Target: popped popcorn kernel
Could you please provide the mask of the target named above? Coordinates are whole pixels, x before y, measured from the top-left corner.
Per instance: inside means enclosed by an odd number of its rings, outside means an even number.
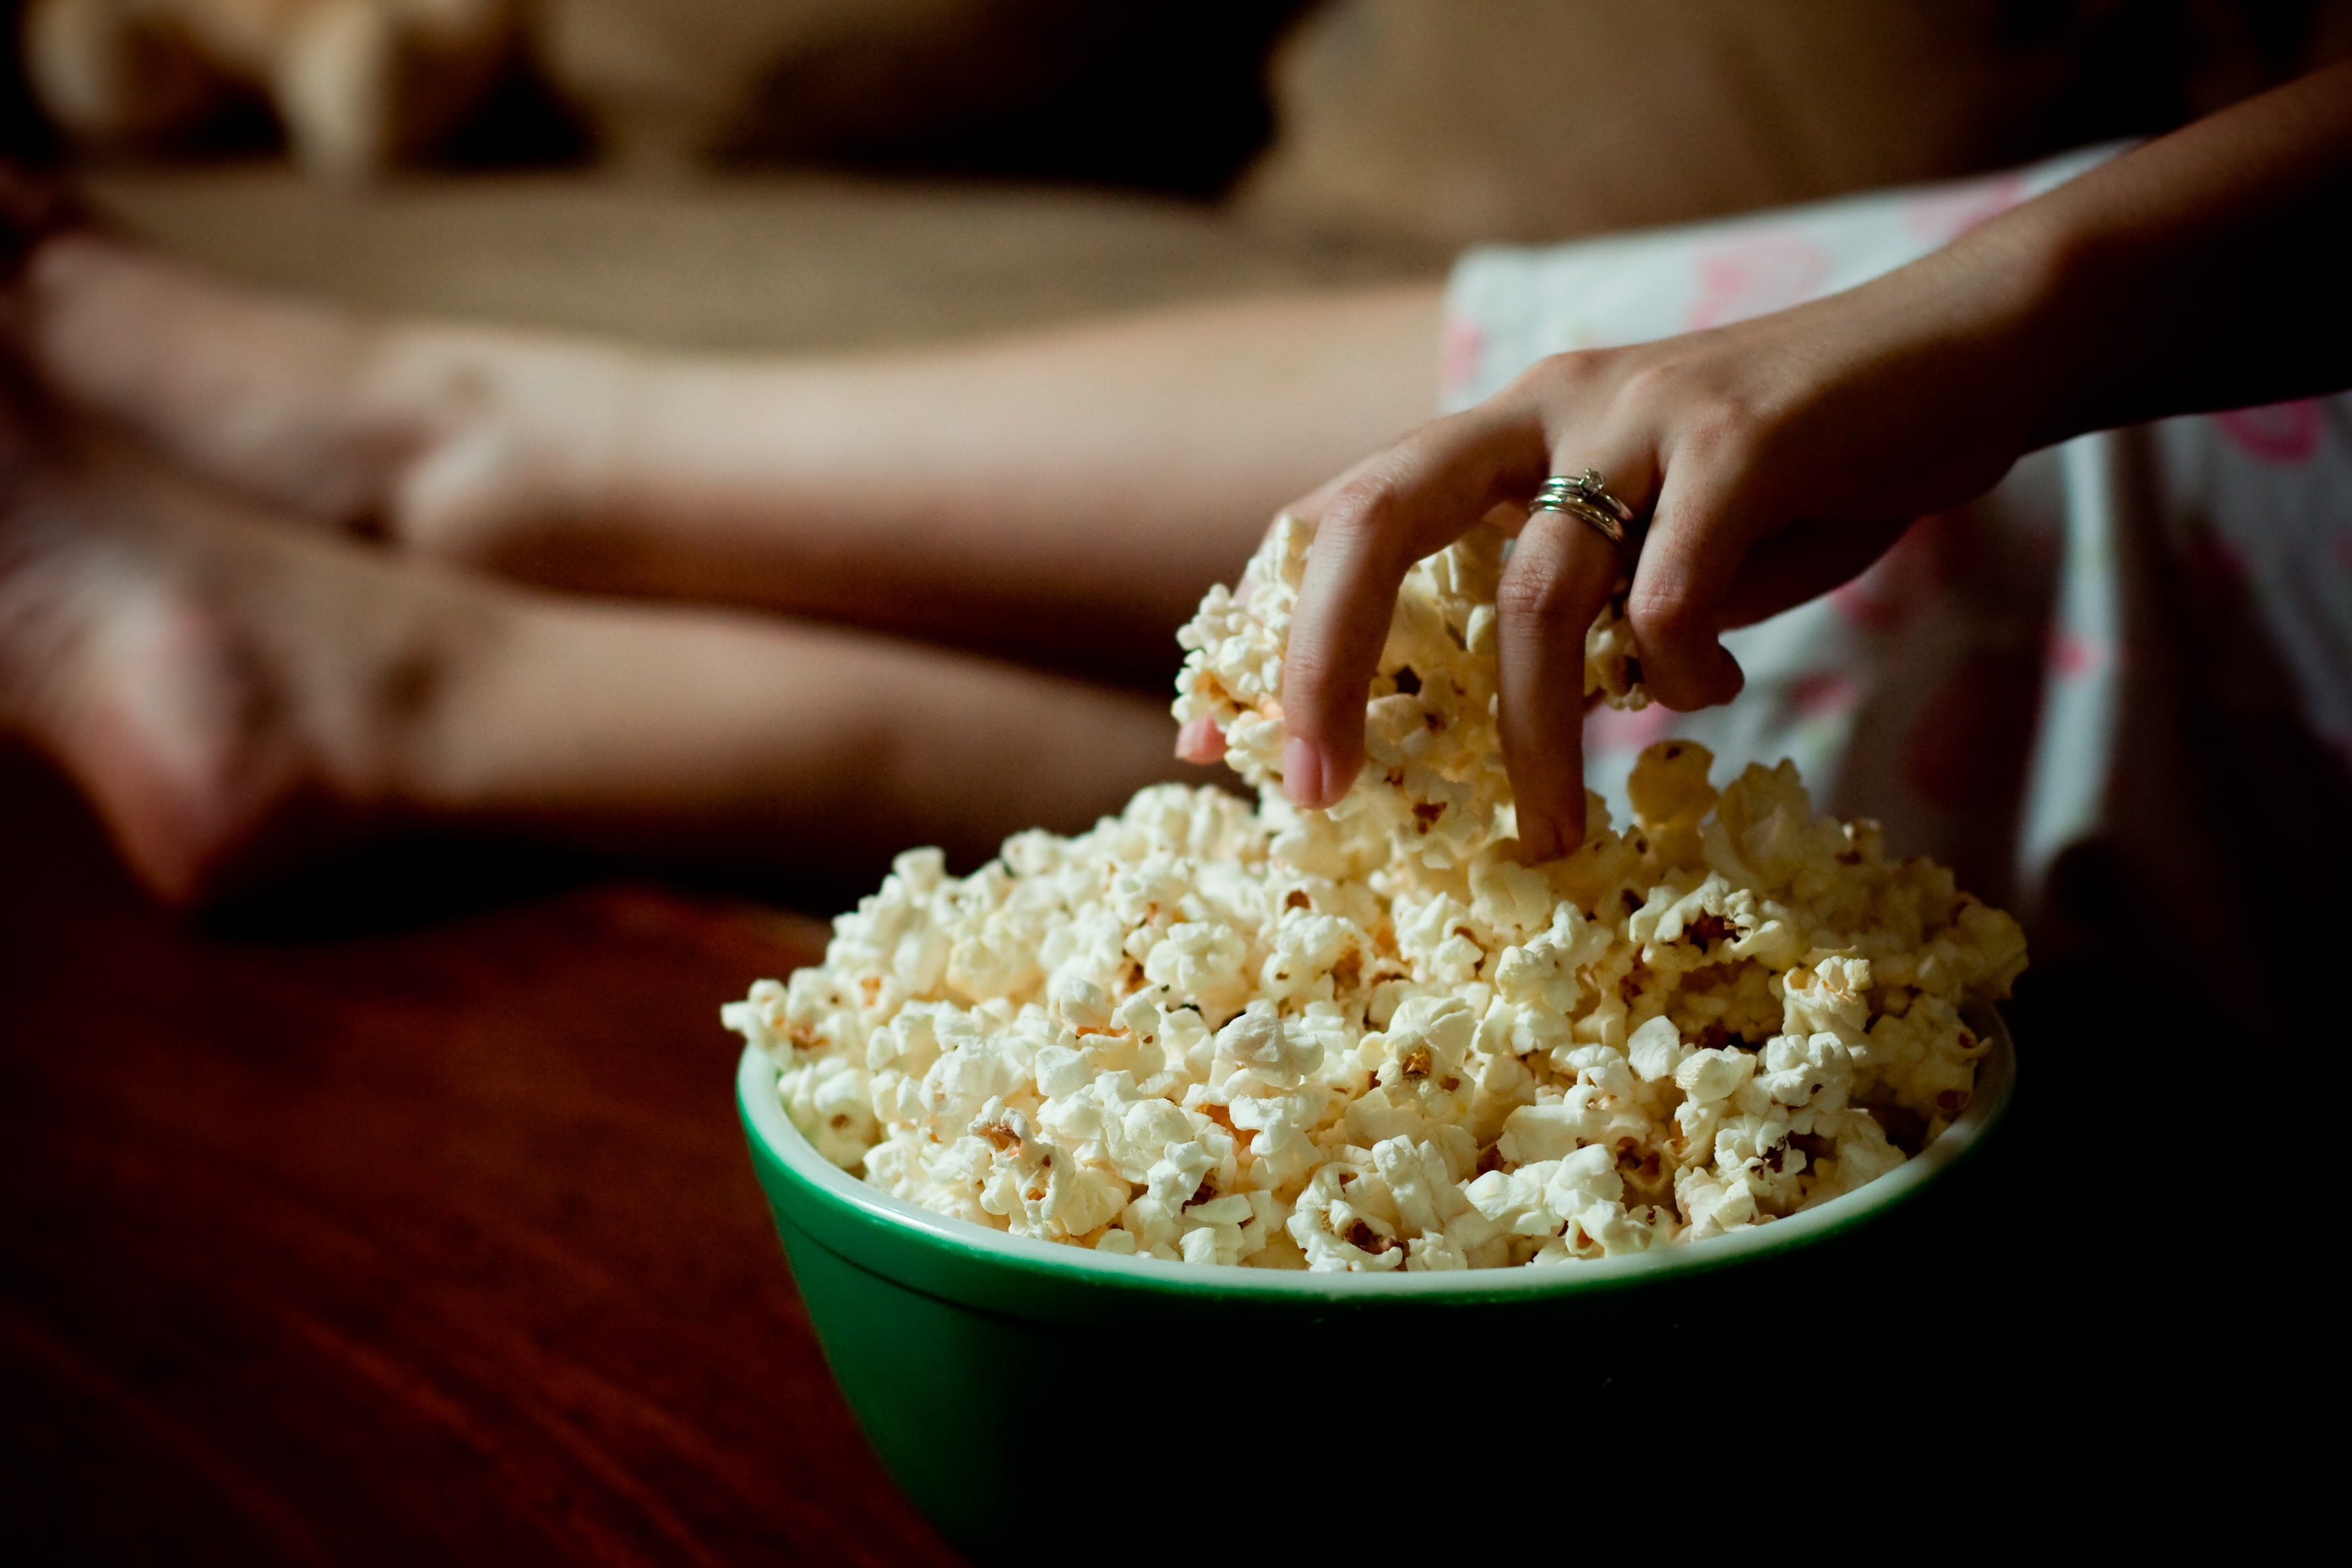
[[[1524,863],[1496,731],[1495,607],[1503,538],[1484,525],[1408,574],[1366,702],[1367,767],[1331,811],[1299,810],[1281,795],[1280,666],[1312,530],[1283,519],[1232,592],[1213,588],[1185,631],[1176,717],[1213,722],[1257,806],[1215,790],[1157,784],[1075,837],[1024,832],[971,876],[951,877],[935,848],[902,854],[878,890],[837,920],[824,961],[721,1008],[722,1021],[776,1062],[779,1103],[824,1158],[904,1200],[971,1223],[1107,1253],[1186,1263],[1387,1273],[1571,1264],[1765,1226],[1888,1173],[1969,1104],[1985,1044],[1962,1009],[2006,996],[2027,955],[2016,921],[1959,891],[1943,867],[1886,859],[1875,826],[1817,816],[1792,765],[1750,766],[1717,789],[1706,747],[1666,740],[1643,752],[1628,779],[1634,820],[1619,830],[1594,795],[1587,842],[1549,864]],[[1586,692],[1622,708],[1646,702],[1619,605],[1587,637]]]

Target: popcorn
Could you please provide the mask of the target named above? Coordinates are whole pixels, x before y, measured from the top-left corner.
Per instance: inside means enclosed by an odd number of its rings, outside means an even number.
[[[937,849],[902,854],[877,891],[837,921],[823,964],[754,984],[721,1018],[777,1062],[780,1103],[824,1157],[910,1203],[1006,1232],[1171,1262],[1380,1272],[1559,1264],[1689,1243],[1793,1214],[1885,1174],[1967,1107],[1984,1046],[1961,1009],[2006,995],[2026,956],[2015,922],[1959,891],[1942,867],[1886,859],[1874,825],[1816,817],[1792,766],[1750,767],[1717,791],[1705,748],[1669,740],[1642,753],[1627,783],[1634,821],[1618,831],[1595,795],[1587,843],[1548,864],[1522,864],[1495,731],[1494,607],[1501,539],[1483,527],[1409,574],[1367,702],[1368,767],[1331,812],[1299,811],[1279,795],[1281,654],[1310,535],[1286,520],[1251,563],[1239,595],[1213,589],[1186,631],[1177,716],[1214,721],[1257,806],[1216,790],[1158,784],[1074,838],[1024,832],[972,876],[950,877]],[[1622,620],[1610,610],[1588,636],[1587,691],[1622,707],[1643,701]]]
[[[1404,579],[1367,706],[1367,763],[1348,795],[1327,814],[1302,814],[1284,851],[1293,863],[1336,877],[1364,874],[1402,852],[1433,870],[1468,866],[1482,845],[1514,836],[1514,822],[1496,727],[1495,591],[1501,573],[1504,536],[1483,522],[1449,548],[1413,565]],[[1227,760],[1253,787],[1278,786],[1285,731],[1279,699],[1283,653],[1313,530],[1286,515],[1248,565],[1237,591],[1213,586],[1178,641],[1191,652],[1180,676],[1174,712],[1180,723],[1208,717],[1225,737]],[[1622,588],[1595,621],[1587,637],[1585,695],[1625,710],[1647,705],[1623,615]]]

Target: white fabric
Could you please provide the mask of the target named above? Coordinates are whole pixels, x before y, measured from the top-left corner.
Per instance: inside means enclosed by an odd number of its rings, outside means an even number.
[[[2284,718],[2326,765],[2333,789],[2352,750],[2352,395],[2342,395],[2086,437],[2025,459],[1980,501],[1920,522],[1869,573],[1829,596],[1726,638],[1749,677],[1738,702],[1701,714],[1599,712],[1590,726],[1590,781],[1621,810],[1626,767],[1641,746],[1666,732],[1703,741],[1730,765],[1789,756],[1839,814],[1878,816],[1894,848],[1949,860],[1978,892],[2033,910],[2053,861],[2074,845],[2105,843],[2215,956],[2249,940],[2225,906],[2264,867],[2232,866],[2210,804],[2247,793],[2210,741],[2240,721],[2207,722],[2217,705],[2254,723]],[[1482,248],[1461,258],[1449,288],[1441,391],[1449,410],[1479,402],[1547,353],[1648,340],[1778,310],[1859,283],[1922,256],[1990,216],[2094,167],[2118,150],[2102,147],[1985,179],[1845,199],[1731,220],[1550,247]]]

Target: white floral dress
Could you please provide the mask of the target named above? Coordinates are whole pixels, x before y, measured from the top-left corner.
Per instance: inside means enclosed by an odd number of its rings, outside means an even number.
[[[1823,805],[1883,820],[1892,847],[1952,861],[1973,889],[2052,923],[2053,884],[2094,846],[2124,872],[2129,918],[2164,925],[2200,963],[2259,962],[2263,939],[2240,914],[2271,882],[2311,874],[2282,849],[2316,813],[2343,812],[2352,746],[2352,394],[2090,435],[2026,458],[1982,500],[1918,522],[1876,566],[1833,595],[1727,637],[1749,678],[1738,701],[1710,712],[1598,712],[1589,727],[1591,783],[1623,812],[1622,783],[1633,753],[1667,732],[1702,740],[1729,765],[1792,756]],[[1547,247],[1480,248],[1460,259],[1449,288],[1440,380],[1446,408],[1469,406],[1549,353],[1644,341],[1763,313],[1840,290],[1916,258],[1980,222],[2113,156],[2103,147],[1984,179],[1854,197],[1740,218]]]

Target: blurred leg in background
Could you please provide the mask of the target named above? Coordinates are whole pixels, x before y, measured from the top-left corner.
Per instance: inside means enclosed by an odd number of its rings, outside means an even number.
[[[1161,699],[929,649],[883,632],[1130,679],[1165,676],[1175,630],[1207,584],[1233,574],[1277,506],[1428,414],[1438,297],[1427,285],[1199,307],[992,343],[829,359],[722,362],[488,329],[383,322],[240,289],[120,240],[70,226],[30,242],[5,319],[30,381],[5,412],[10,487],[0,509],[0,722],[56,758],[92,800],[142,881],[173,901],[205,901],[392,827],[476,828],[597,852],[866,869],[891,847],[932,839],[968,861],[1024,825],[1075,828],[1150,779],[1180,773]]]
[[[1432,414],[1440,290],[1420,284],[1184,308],[1000,342],[828,359],[719,361],[482,329],[383,322],[248,292],[107,237],[68,231],[32,254],[16,311],[23,351],[56,395],[118,420],[194,469],[294,510],[427,554],[554,586],[758,606],[1129,676],[1166,672],[1174,632],[1209,583],[1232,576],[1276,509]]]
[[[390,827],[484,829],[568,848],[761,866],[870,866],[905,843],[936,840],[967,861],[1032,822],[1074,829],[1152,778],[1170,776],[1173,728],[1160,700],[863,633],[720,610],[592,601],[528,589],[345,540],[178,470],[100,423],[17,395],[0,405],[0,724],[55,759],[91,800],[142,881],[172,901],[205,900]]]

